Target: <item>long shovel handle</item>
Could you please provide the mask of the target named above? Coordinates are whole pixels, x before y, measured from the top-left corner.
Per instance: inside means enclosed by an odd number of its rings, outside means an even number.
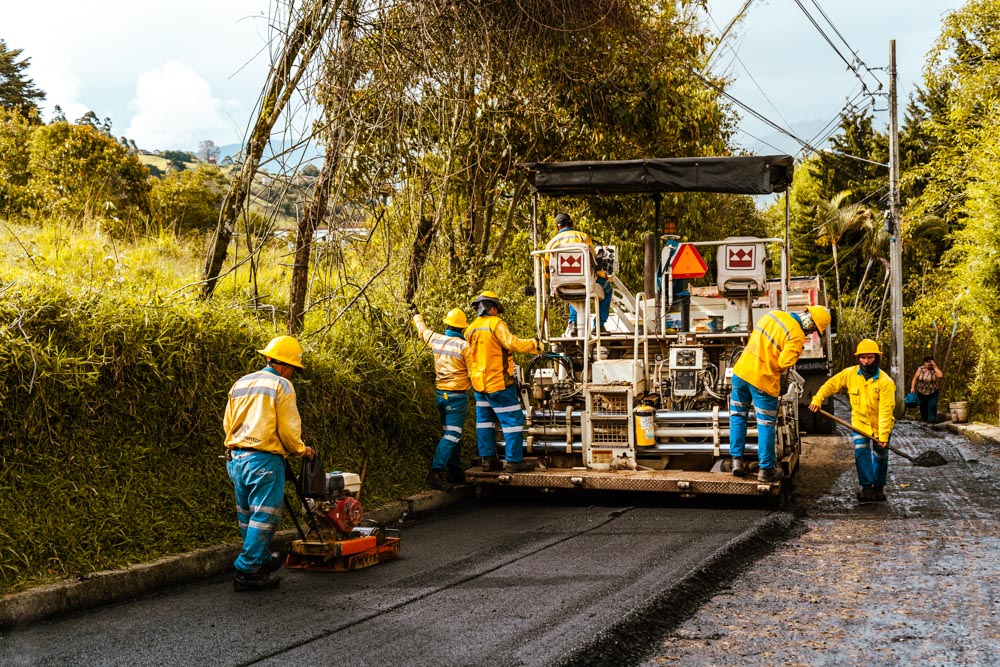
[[[874,437],[870,434],[857,428],[849,422],[839,418],[828,412],[820,408],[817,412],[846,427],[858,434],[874,441]],[[913,462],[915,461],[914,457],[907,454],[886,443],[885,447],[891,451]]]

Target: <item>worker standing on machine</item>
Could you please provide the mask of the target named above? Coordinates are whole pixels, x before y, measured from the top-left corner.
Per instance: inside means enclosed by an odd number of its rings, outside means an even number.
[[[858,344],[855,354],[858,358],[859,365],[846,368],[826,381],[812,398],[808,409],[814,412],[819,410],[824,400],[843,389],[847,391],[851,406],[851,423],[857,429],[872,435],[872,439],[856,433],[852,436],[856,467],[861,490],[857,495],[858,501],[862,503],[886,501],[884,490],[887,481],[888,455],[887,444],[894,426],[895,385],[892,379],[879,368],[881,353],[877,342],[871,339],[863,339]]]
[[[752,405],[755,411],[758,434],[758,482],[770,482],[781,480],[784,471],[778,466],[775,453],[776,421],[782,374],[795,365],[803,350],[806,334],[816,331],[822,334],[831,322],[830,310],[822,306],[809,306],[804,312],[797,314],[776,310],[770,311],[758,320],[746,346],[733,368],[732,389],[730,400],[730,451],[733,475],[744,478],[749,471],[742,457],[745,445],[749,411]]]
[[[431,349],[435,360],[436,382],[436,403],[444,433],[437,445],[431,466],[431,471],[426,481],[431,488],[446,491],[454,490],[449,483],[460,483],[465,480],[460,458],[460,448],[468,404],[468,391],[471,387],[468,371],[471,350],[463,335],[463,331],[468,325],[464,312],[460,308],[451,309],[443,319],[445,334],[435,333],[425,325],[422,316],[412,304],[413,322],[421,338]]]
[[[270,541],[281,520],[285,481],[285,456],[312,458],[314,452],[301,439],[301,421],[291,380],[295,370],[302,368],[302,349],[295,337],[279,336],[258,352],[266,357],[266,367],[239,379],[231,388],[224,417],[225,445],[227,449],[227,471],[234,485],[239,530],[243,540],[242,550],[235,561],[236,576],[233,583],[235,592],[276,588],[281,578],[273,574],[281,565],[281,556],[270,552]]]
[[[506,324],[499,316],[504,312],[498,295],[491,291],[484,291],[471,302],[479,316],[467,327],[466,334],[471,353],[468,369],[476,401],[476,422],[478,450],[484,471],[496,471],[500,467],[495,455],[495,421],[500,422],[505,442],[505,469],[509,472],[524,472],[534,467],[523,461],[523,430],[525,421],[515,379],[512,352],[535,353],[541,351],[538,340],[518,338],[511,333]]]
[[[587,244],[590,248],[592,257],[596,258],[592,241],[586,233],[573,228],[573,223],[569,213],[561,212],[554,217],[558,230],[546,245],[546,249],[552,249],[566,244],[577,243]],[[598,304],[598,319],[602,332],[609,315],[613,292],[606,272],[595,266],[596,272],[596,282],[603,291],[603,295]],[[574,338],[577,334],[577,319],[578,315],[575,308],[570,304],[567,329],[565,335]],[[548,270],[548,259],[546,259],[546,270]]]

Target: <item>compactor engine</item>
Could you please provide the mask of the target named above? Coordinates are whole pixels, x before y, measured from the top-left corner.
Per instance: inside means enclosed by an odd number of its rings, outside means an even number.
[[[325,487],[304,493],[300,492],[309,531],[300,532],[300,539],[292,541],[286,561],[286,567],[293,568],[343,571],[363,568],[398,556],[400,539],[397,531],[389,531],[376,523],[363,520],[364,510],[358,498],[361,488],[361,479],[357,473],[334,471],[325,474]]]

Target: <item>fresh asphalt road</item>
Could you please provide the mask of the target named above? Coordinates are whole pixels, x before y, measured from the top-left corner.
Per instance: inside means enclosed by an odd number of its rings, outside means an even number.
[[[601,496],[586,499],[539,495],[470,502],[403,528],[401,558],[350,574],[282,570],[282,587],[273,591],[234,594],[229,577],[212,579],[148,597],[34,625],[0,635],[0,665],[299,665],[521,665],[582,664],[601,653],[623,656],[636,648],[613,645],[645,640],[637,626],[663,610],[665,596],[708,562],[731,559],[720,554],[745,554],[742,544],[779,516],[765,507],[712,506]]]

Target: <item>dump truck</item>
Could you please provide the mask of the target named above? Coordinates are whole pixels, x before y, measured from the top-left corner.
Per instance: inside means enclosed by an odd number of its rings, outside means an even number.
[[[633,291],[619,279],[616,247],[568,244],[547,250],[536,232],[532,255],[537,334],[546,349],[518,369],[520,398],[525,415],[525,457],[538,467],[528,472],[492,472],[476,466],[466,472],[467,480],[476,484],[555,489],[564,488],[658,492],[683,496],[726,495],[785,498],[797,468],[801,449],[800,415],[812,394],[804,396],[809,380],[790,371],[778,403],[776,453],[786,479],[762,484],[754,477],[733,477],[729,455],[729,398],[733,368],[758,318],[772,308],[799,310],[825,299],[819,278],[789,279],[787,232],[785,238],[736,237],[681,243],[675,236],[644,233],[645,269],[643,290]],[[758,194],[785,191],[792,180],[791,156],[764,157],[686,158],[606,162],[536,163],[523,165],[535,197],[575,195],[650,195],[655,211],[653,229],[661,230],[659,195],[665,192],[690,191]],[[811,334],[802,357],[808,378],[829,376],[829,338]],[[705,266],[704,253],[715,254],[715,276],[711,285],[687,289],[678,280]],[[612,311],[603,330],[595,322],[602,290],[595,277],[600,268],[613,288]],[[744,459],[756,466],[757,430],[751,411]],[[579,327],[563,331],[568,305],[577,309]]]

